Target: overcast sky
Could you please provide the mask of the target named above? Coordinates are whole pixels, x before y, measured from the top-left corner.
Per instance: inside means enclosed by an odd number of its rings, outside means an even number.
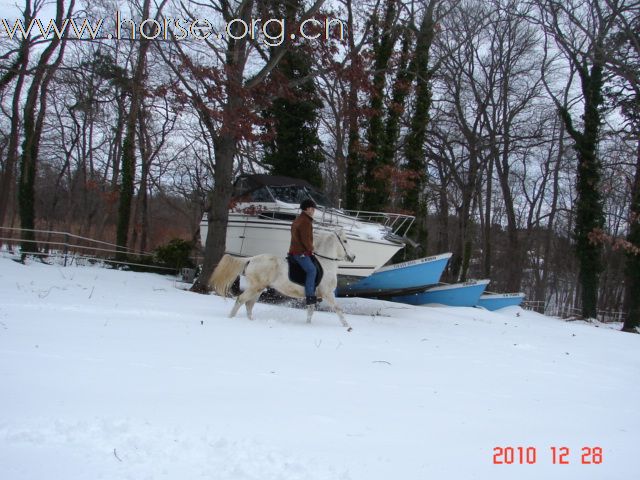
[[[15,18],[19,9],[15,5],[15,1],[9,0],[0,0],[0,16],[3,18]]]
[[[0,18],[14,19],[21,15],[24,4],[24,0],[0,0]],[[54,14],[55,10],[55,2],[52,0],[48,0],[47,3],[39,15],[39,18],[43,19]]]

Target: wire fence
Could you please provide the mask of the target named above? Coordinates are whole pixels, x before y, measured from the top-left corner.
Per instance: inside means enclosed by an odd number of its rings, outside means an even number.
[[[552,305],[548,305],[543,301],[522,301],[522,308],[550,316],[571,320],[579,320],[584,319],[581,308],[576,307],[572,304]],[[624,323],[628,312],[620,311],[616,311],[600,309],[597,312],[596,320],[603,323]]]
[[[34,256],[44,259],[55,260],[64,266],[74,264],[83,264],[100,261],[116,265],[151,269],[163,272],[176,272],[177,268],[162,266],[153,264],[154,254],[150,252],[141,252],[119,246],[115,244],[85,237],[67,232],[33,229],[23,229],[11,227],[0,227],[0,242],[5,250],[10,253],[22,256],[21,245],[26,242],[33,245],[33,251],[23,252],[27,255]],[[36,240],[26,240],[22,238],[22,232],[32,232]],[[125,253],[129,260],[116,260],[117,253]],[[134,258],[139,261],[132,260]]]
[[[529,301],[525,300],[521,303],[521,307],[528,310],[534,311],[538,313],[544,314],[545,312],[545,302],[543,301]]]

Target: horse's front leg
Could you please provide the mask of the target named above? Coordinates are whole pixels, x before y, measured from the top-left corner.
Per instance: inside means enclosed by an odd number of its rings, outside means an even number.
[[[253,321],[253,315],[252,311],[255,304],[260,294],[258,294],[258,297],[253,298],[252,300],[248,300],[246,303],[246,307],[248,318]]]
[[[343,310],[339,307],[336,301],[333,291],[330,290],[324,293],[324,297],[323,297],[338,316],[342,325],[350,332],[352,328],[346,320]]]

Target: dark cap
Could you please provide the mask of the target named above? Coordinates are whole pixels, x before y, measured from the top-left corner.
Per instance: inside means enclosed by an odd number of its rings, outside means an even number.
[[[316,203],[311,199],[308,198],[303,200],[302,201],[300,204],[300,208],[301,210],[305,210],[312,207],[312,208],[316,208]]]

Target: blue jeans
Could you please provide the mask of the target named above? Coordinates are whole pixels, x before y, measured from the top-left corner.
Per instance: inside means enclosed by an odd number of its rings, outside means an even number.
[[[301,254],[303,255],[292,255],[295,260],[301,267],[305,271],[306,275],[305,288],[305,294],[307,297],[311,296],[315,296],[315,283],[317,272],[316,266],[315,265],[309,256]]]

